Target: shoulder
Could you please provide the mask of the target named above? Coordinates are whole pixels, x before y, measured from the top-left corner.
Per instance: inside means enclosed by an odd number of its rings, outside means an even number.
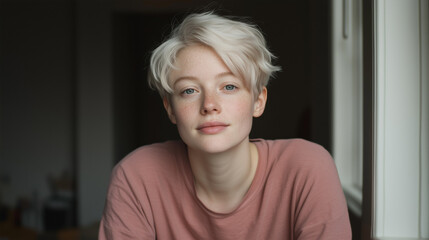
[[[161,164],[166,163],[174,161],[175,157],[179,154],[184,150],[185,146],[182,142],[178,141],[169,141],[161,143],[157,143],[140,147],[135,150],[129,154],[123,159],[118,164],[124,167],[130,165],[135,166],[141,164],[154,164],[152,163]]]
[[[301,239],[313,239],[317,237],[319,239],[346,239],[342,235],[346,235],[349,240],[350,230],[348,221],[347,206],[344,197],[336,168],[333,159],[327,150],[320,145],[315,143],[300,139],[291,139],[289,140],[262,140],[258,142],[268,158],[267,178],[272,186],[278,187],[279,191],[273,191],[284,193],[279,196],[283,199],[290,199],[292,208],[292,214],[294,221],[294,232]]]
[[[320,145],[315,143],[304,139],[294,138],[296,139],[283,139],[269,140],[261,139],[253,140],[256,142],[261,144],[259,145],[266,145],[270,150],[277,149],[281,151],[282,150],[289,150],[294,149],[303,150],[301,149],[310,150],[320,150],[325,149]]]
[[[289,173],[294,176],[299,176],[303,177],[317,174],[320,172],[326,172],[329,168],[328,172],[337,171],[333,160],[329,152],[325,148],[318,144],[302,139],[263,140],[262,139],[257,141],[258,149],[261,151],[260,156],[267,159],[268,168],[274,168],[284,173]]]
[[[270,140],[266,140],[260,139],[257,143],[258,147],[261,151],[266,153],[270,158],[286,158],[292,161],[298,161],[303,162],[312,161],[314,164],[314,161],[324,161],[328,160],[331,161],[332,159],[329,152],[325,148],[318,144],[302,139],[290,139]]]
[[[185,145],[180,141],[169,141],[161,143],[157,143],[140,147],[130,153],[119,162],[115,167],[113,171],[113,175],[118,174],[124,174],[130,177],[134,175],[142,177],[146,176],[149,178],[152,176],[161,174],[164,172],[170,172],[177,167],[177,161],[185,157],[186,150],[185,149]]]

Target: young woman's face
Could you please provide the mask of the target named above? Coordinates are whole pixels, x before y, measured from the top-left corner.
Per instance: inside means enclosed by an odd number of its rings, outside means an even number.
[[[264,109],[266,100],[266,88],[255,100],[253,94],[247,83],[241,78],[234,76],[217,54],[209,47],[197,45],[184,48],[178,53],[175,64],[177,68],[172,70],[168,78],[174,91],[169,100],[164,99],[164,105],[172,122],[176,124],[181,137],[190,149],[207,153],[218,153],[226,151],[247,141],[252,125],[252,119],[261,115]]]

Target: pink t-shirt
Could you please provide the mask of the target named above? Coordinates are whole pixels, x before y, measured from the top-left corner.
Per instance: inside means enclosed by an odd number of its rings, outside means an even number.
[[[335,165],[329,153],[319,145],[303,140],[258,140],[253,140],[259,152],[259,161],[255,176],[247,193],[239,206],[230,213],[222,214],[211,211],[197,198],[194,187],[193,178],[184,143],[179,141],[172,141],[141,147],[130,154],[115,167],[113,171],[99,233],[99,239],[178,239],[182,240],[193,239],[251,240],[300,239],[331,239],[338,240],[351,239],[351,232],[347,208]]]

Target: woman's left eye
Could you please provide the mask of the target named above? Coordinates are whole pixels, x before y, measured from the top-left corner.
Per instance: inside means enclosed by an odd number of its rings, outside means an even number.
[[[225,90],[231,91],[236,89],[237,87],[233,85],[227,85],[223,88],[225,88]]]

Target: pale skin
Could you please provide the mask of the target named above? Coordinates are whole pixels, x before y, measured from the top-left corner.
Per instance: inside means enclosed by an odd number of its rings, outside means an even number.
[[[193,45],[183,49],[178,53],[175,64],[176,68],[172,70],[169,76],[169,80],[174,92],[167,98],[163,99],[164,106],[172,123],[176,124],[182,140],[186,143],[188,150],[188,155],[194,176],[196,193],[198,198],[206,207],[215,212],[222,213],[228,213],[234,210],[241,202],[248,190],[254,178],[258,163],[258,152],[256,146],[248,140],[253,118],[261,116],[265,108],[267,96],[267,90],[265,86],[258,96],[254,96],[251,88],[247,82],[231,73],[231,72],[221,59],[211,48],[200,45]]]

